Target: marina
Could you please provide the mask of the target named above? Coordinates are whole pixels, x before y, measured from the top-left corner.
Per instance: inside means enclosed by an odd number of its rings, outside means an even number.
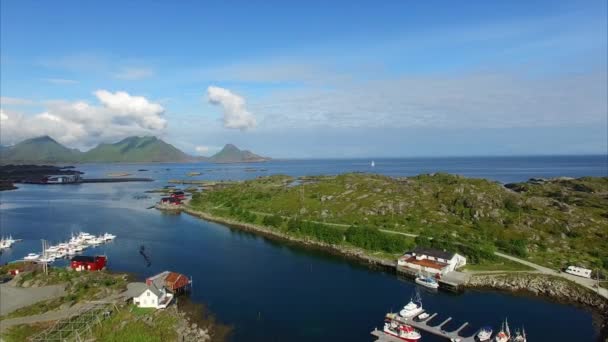
[[[370,334],[376,337],[376,341],[386,342],[399,341],[416,342],[422,337],[418,331],[422,331],[453,342],[468,342],[487,341],[491,339],[493,330],[490,326],[485,326],[470,335],[464,336],[460,333],[469,326],[469,322],[465,322],[459,325],[456,329],[449,331],[444,327],[454,319],[452,317],[448,317],[442,320],[439,319],[439,313],[428,314],[423,307],[419,292],[416,290],[415,296],[403,308],[399,313],[387,313],[385,317],[385,323],[382,331],[376,328]],[[496,341],[505,342],[511,341],[526,342],[527,338],[524,330],[518,331],[512,336],[507,320],[505,319],[501,326],[500,330],[496,335]]]
[[[84,232],[82,232],[76,235],[72,234],[71,238],[67,241],[54,245],[48,246],[47,240],[42,240],[42,252],[38,253],[29,253],[21,260],[47,264],[53,263],[57,259],[74,256],[74,255],[82,253],[85,249],[109,242],[114,240],[117,236],[106,232],[97,236]],[[17,240],[8,240],[12,242]]]

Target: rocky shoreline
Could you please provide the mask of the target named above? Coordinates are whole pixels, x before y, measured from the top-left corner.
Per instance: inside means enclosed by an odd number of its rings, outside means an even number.
[[[246,223],[226,218],[216,216],[193,209],[187,206],[181,206],[180,210],[190,215],[214,222],[223,224],[246,231],[254,232],[260,235],[270,238],[294,243],[311,247],[330,252],[334,254],[338,255],[362,262],[368,265],[395,270],[397,262],[368,255],[361,249],[338,246],[310,239],[296,237],[281,233],[256,224]],[[177,209],[171,208],[173,212]]]
[[[600,327],[600,340],[603,341],[608,337],[608,300],[600,296],[596,293],[582,286],[562,278],[554,276],[534,273],[505,273],[501,274],[481,274],[472,276],[466,285],[467,287],[472,288],[498,290],[528,295],[540,296],[563,303],[579,305],[590,309],[599,315]]]

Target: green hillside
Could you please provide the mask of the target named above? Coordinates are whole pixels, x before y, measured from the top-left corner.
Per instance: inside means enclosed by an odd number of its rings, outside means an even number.
[[[227,185],[214,190],[195,194],[192,203],[194,208],[220,216],[259,221],[266,217],[274,217],[274,225],[289,232],[289,221],[326,223],[323,228],[313,228],[312,236],[323,237],[325,233],[313,230],[334,230],[342,226],[344,240],[368,249],[394,253],[398,248],[385,236],[402,237],[394,234],[377,234],[381,230],[422,235],[415,240],[417,244],[431,243],[438,247],[456,249],[475,258],[492,256],[492,250],[499,250],[557,268],[570,264],[578,264],[592,268],[601,267],[608,270],[608,178],[555,179],[536,184],[522,183],[505,186],[498,183],[482,179],[471,179],[449,174],[420,175],[415,177],[399,178],[368,174],[344,174],[337,176],[303,177],[298,180],[287,176],[274,176]],[[357,234],[365,239],[353,238]],[[374,240],[378,240],[378,244],[369,244]],[[408,246],[407,242],[400,242],[402,246]]]
[[[148,137],[130,137],[113,144],[101,144],[82,155],[81,161],[84,162],[182,162],[191,160],[193,158],[171,145],[155,137]]]
[[[216,163],[229,163],[252,162],[261,162],[269,160],[269,158],[263,157],[246,150],[241,150],[232,144],[226,144],[221,151],[210,157],[208,161]]]
[[[18,164],[27,163],[67,163],[90,162],[183,162],[192,161],[193,158],[171,145],[155,137],[130,137],[113,144],[101,144],[85,153],[75,149],[69,149],[48,136],[25,140],[18,144],[0,149],[3,164],[14,163]]]
[[[1,158],[3,163],[12,162],[18,163],[39,162],[53,163],[54,162],[72,162],[76,161],[80,158],[81,152],[75,149],[69,149],[48,136],[34,138],[25,140],[13,146],[7,147],[0,149]]]

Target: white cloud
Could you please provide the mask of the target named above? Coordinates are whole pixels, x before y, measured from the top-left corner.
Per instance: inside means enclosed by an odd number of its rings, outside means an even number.
[[[238,95],[233,93],[229,90],[224,88],[213,86],[209,86],[207,90],[207,95],[209,103],[221,106],[223,110],[223,122],[225,128],[244,130],[254,128],[256,125],[256,120],[253,114],[246,109],[246,104],[244,98]]]
[[[29,105],[34,103],[34,101],[26,99],[19,98],[9,97],[0,96],[0,105],[15,105],[13,106],[22,105]]]
[[[584,73],[529,77],[511,73],[470,73],[440,77],[434,76],[423,76],[354,82],[350,84],[336,85],[330,89],[313,87],[276,91],[258,101],[251,107],[258,112],[263,112],[262,125],[265,129],[321,127],[348,128],[376,128],[389,127],[396,128],[417,127],[464,128],[550,127],[589,124],[605,125],[608,106],[606,100],[607,84],[605,67]]]
[[[70,79],[54,78],[42,78],[41,80],[46,82],[58,85],[70,85],[77,84],[80,82],[75,80]]]
[[[205,154],[209,152],[209,147],[205,146],[196,146],[195,149],[196,152],[201,154]]]
[[[154,71],[150,69],[146,68],[123,68],[118,72],[113,74],[114,77],[118,79],[129,80],[139,80],[143,79],[148,78],[154,75]]]
[[[111,142],[133,135],[156,135],[164,133],[167,123],[163,117],[164,109],[161,105],[151,102],[144,97],[131,95],[125,92],[117,92],[113,93],[105,90],[99,90],[94,93],[101,104],[97,105],[92,105],[84,101],[59,101],[47,102],[45,111],[35,115],[28,115],[3,109],[1,113],[0,139],[3,144],[13,144],[25,139],[43,135],[48,135],[69,146],[84,148],[90,147],[102,142]]]

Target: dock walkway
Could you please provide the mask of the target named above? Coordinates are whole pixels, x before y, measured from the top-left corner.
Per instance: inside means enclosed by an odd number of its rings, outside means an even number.
[[[452,320],[452,316],[447,318],[437,325],[430,325],[429,322],[435,318],[439,314],[435,313],[424,319],[418,320],[403,318],[397,314],[391,319],[401,324],[407,324],[419,330],[439,336],[451,341],[470,342],[475,342],[475,334],[467,337],[458,335],[464,328],[468,326],[468,321],[459,326],[456,330],[450,331],[445,331],[442,327]],[[378,342],[393,342],[402,341],[399,338],[386,334],[382,331],[376,329],[371,332],[372,335],[376,337]]]

